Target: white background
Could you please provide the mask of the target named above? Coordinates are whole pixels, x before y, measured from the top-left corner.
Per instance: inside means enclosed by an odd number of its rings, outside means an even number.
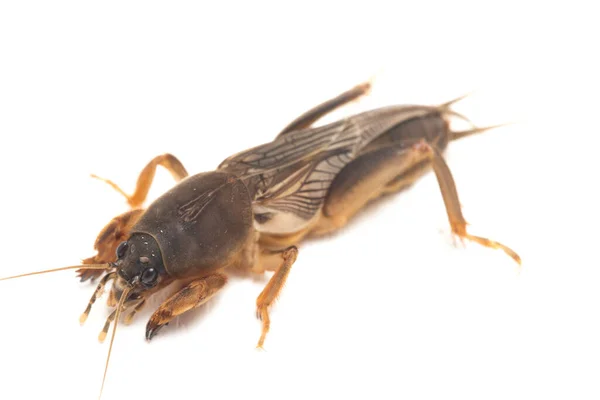
[[[163,330],[150,344],[144,340],[144,327],[152,309],[148,307],[131,326],[119,327],[103,399],[223,398],[268,399],[349,397],[381,399],[596,399],[600,397],[600,265],[597,254],[598,200],[598,36],[596,13],[572,0],[563,8],[540,2],[365,2],[360,5],[306,1],[278,5],[261,2],[20,2],[0,4],[0,202],[2,276],[74,264],[91,255],[95,236],[109,219],[126,210],[123,197],[89,176],[91,172],[114,180],[130,191],[141,168],[155,155],[171,151],[193,172],[209,171],[230,154],[268,141],[293,118],[310,107],[374,76],[372,94],[329,117],[325,121],[377,106],[401,103],[437,104],[472,91],[473,95],[455,107],[481,125],[513,121],[517,124],[451,144],[447,155],[472,232],[502,241],[522,254],[522,270],[501,252],[469,244],[454,247],[436,180],[431,173],[411,189],[373,207],[333,238],[304,243],[285,290],[272,313],[272,328],[262,353],[254,349],[261,328],[254,316],[255,299],[267,280],[233,279],[213,303]],[[94,288],[77,282],[72,271],[0,282],[0,399],[95,399],[99,390],[108,345],[95,340],[109,310],[99,301],[83,329],[77,322]],[[173,185],[169,175],[161,170],[150,195],[154,197]]]

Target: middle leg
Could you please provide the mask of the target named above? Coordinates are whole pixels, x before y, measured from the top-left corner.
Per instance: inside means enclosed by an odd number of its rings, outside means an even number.
[[[269,281],[257,299],[256,303],[257,307],[256,313],[257,317],[262,321],[262,332],[256,348],[262,348],[267,334],[270,328],[269,308],[273,305],[280,293],[286,281],[292,266],[297,258],[298,250],[296,246],[291,246],[280,252],[274,251],[264,255],[267,257],[275,255],[280,257],[279,265]],[[266,269],[269,267],[262,266]],[[267,263],[267,260],[262,261]]]

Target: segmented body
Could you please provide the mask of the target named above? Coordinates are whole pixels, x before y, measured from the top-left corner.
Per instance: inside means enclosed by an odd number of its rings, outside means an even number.
[[[449,128],[442,108],[410,105],[388,107],[362,113],[319,127],[289,132],[280,135],[273,141],[229,157],[217,169],[235,173],[246,184],[253,200],[255,227],[264,237],[290,237],[325,230],[319,221],[327,216],[327,200],[330,189],[341,172],[360,156],[377,149],[393,144],[406,143],[407,147],[422,139],[443,151],[449,140]]]

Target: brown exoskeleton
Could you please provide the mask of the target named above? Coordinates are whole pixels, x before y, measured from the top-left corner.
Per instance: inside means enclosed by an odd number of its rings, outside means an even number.
[[[126,321],[131,320],[151,295],[176,282],[183,286],[159,306],[147,323],[145,337],[149,340],[175,317],[202,305],[219,291],[227,282],[225,272],[229,267],[257,272],[275,271],[267,285],[257,298],[256,312],[263,325],[257,347],[262,347],[270,327],[269,309],[280,292],[298,253],[297,245],[303,238],[332,232],[340,228],[370,201],[382,195],[400,191],[433,168],[438,181],[452,231],[458,236],[505,252],[520,264],[519,256],[503,244],[468,233],[453,178],[442,154],[449,142],[488,129],[484,128],[458,132],[450,129],[449,117],[463,117],[450,109],[454,101],[437,106],[409,105],[392,106],[365,112],[315,128],[310,126],[325,114],[367,93],[371,85],[362,84],[306,112],[281,131],[273,141],[229,157],[215,170],[190,176],[177,158],[168,154],[156,157],[141,172],[134,193],[129,196],[112,182],[105,180],[126,197],[131,210],[115,218],[102,230],[95,243],[96,255],[83,261],[85,265],[58,269],[77,268],[82,281],[102,277],[81,319],[82,324],[107,283],[112,280],[108,303],[113,309],[100,336],[101,341],[105,338],[111,323],[115,322],[111,345],[121,312],[127,312]],[[145,210],[141,208],[148,194],[156,169],[159,165],[169,170],[178,184],[149,205]]]

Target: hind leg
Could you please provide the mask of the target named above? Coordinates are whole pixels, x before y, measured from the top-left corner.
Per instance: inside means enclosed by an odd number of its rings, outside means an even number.
[[[323,211],[323,217],[315,230],[316,234],[328,232],[341,228],[354,215],[370,201],[387,192],[399,190],[411,184],[432,167],[436,175],[451,227],[453,233],[462,238],[476,242],[484,246],[502,250],[520,264],[520,257],[512,250],[499,242],[469,234],[466,229],[467,223],[463,216],[455,184],[451,172],[439,151],[424,141],[407,147],[401,143],[395,144],[363,154],[343,169],[332,183]]]
[[[310,127],[312,124],[325,115],[346,104],[368,93],[371,87],[371,83],[367,82],[362,84],[358,85],[347,91],[342,93],[334,98],[328,100],[307,111],[290,123],[280,132],[278,136],[282,136],[289,132]]]
[[[329,233],[343,227],[351,218],[371,201],[392,189],[398,190],[411,184],[419,177],[430,170],[431,165],[427,155],[417,149],[416,144],[394,143],[387,146],[364,153],[343,168],[332,182],[323,207],[322,216],[312,233],[317,234]]]

